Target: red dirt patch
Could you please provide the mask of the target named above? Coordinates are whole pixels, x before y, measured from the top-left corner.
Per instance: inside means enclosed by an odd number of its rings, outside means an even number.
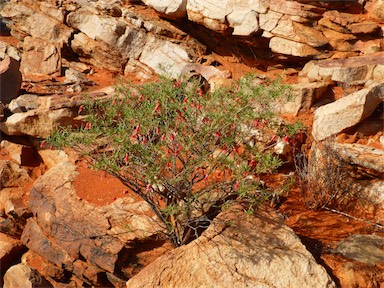
[[[78,196],[82,199],[94,205],[98,206],[102,206],[110,204],[119,198],[126,197],[129,195],[132,196],[132,192],[129,192],[128,188],[118,179],[102,171],[90,169],[85,162],[79,161],[77,164],[77,170],[79,174],[76,178],[73,184],[76,190]]]

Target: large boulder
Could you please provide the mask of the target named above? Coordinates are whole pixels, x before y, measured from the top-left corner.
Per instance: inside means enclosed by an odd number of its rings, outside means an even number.
[[[96,285],[102,276],[106,277],[106,273],[119,277],[127,278],[131,275],[125,275],[124,266],[131,264],[127,259],[135,259],[134,252],[130,247],[135,245],[135,241],[141,241],[162,233],[161,229],[157,224],[155,216],[151,217],[151,208],[143,200],[139,200],[128,195],[115,201],[108,205],[98,206],[82,199],[77,195],[74,182],[78,176],[75,166],[67,161],[57,165],[49,170],[35,182],[30,194],[29,207],[34,216],[28,219],[21,238],[24,244],[31,250],[55,265],[72,273],[86,283]]]
[[[312,135],[316,141],[320,141],[345,130],[346,129],[354,126],[372,114],[380,103],[384,100],[384,84],[380,84],[372,87],[363,89],[337,100],[329,104],[320,107],[316,110],[313,123]]]
[[[20,63],[12,57],[6,56],[0,63],[0,102],[4,104],[8,104],[11,100],[16,98],[19,94],[21,86],[22,80],[22,76],[20,70]]]
[[[232,209],[219,215],[201,237],[187,245],[176,249],[155,260],[127,282],[127,287],[131,288],[160,287],[197,287],[201,288],[208,287],[307,287],[335,287],[334,283],[323,267],[319,265],[291,229],[284,224],[283,220],[270,210],[261,210],[252,216],[246,215],[242,209],[237,210]]]

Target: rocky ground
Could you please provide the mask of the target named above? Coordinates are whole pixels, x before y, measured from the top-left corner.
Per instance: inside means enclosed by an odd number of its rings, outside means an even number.
[[[0,283],[5,287],[302,287],[384,287],[384,208],[384,108],[384,28],[383,1],[309,3],[279,0],[267,1],[129,1],[23,1],[0,1],[2,25],[0,40],[1,119],[0,182]],[[199,239],[176,249],[160,236],[148,204],[128,190],[118,179],[99,171],[90,170],[85,160],[70,150],[52,150],[41,142],[58,126],[82,122],[79,108],[85,98],[102,99],[113,97],[116,80],[123,79],[138,83],[156,80],[160,64],[174,75],[193,72],[205,78],[212,89],[232,82],[249,72],[258,73],[260,81],[281,75],[293,88],[293,101],[276,105],[276,110],[288,121],[302,120],[307,126],[307,138],[301,150],[309,157],[308,166],[286,165],[279,174],[266,176],[263,180],[271,186],[282,182],[294,171],[296,179],[294,187],[272,207],[268,204],[250,217],[236,207],[220,214]],[[309,209],[317,200],[315,191],[326,189],[341,191],[348,196],[332,209]],[[307,182],[301,182],[300,173],[309,172]],[[323,163],[330,163],[326,172],[321,168]],[[329,189],[328,182],[337,183]]]

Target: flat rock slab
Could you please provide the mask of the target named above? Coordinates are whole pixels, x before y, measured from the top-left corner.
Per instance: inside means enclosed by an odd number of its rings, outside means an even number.
[[[334,252],[342,254],[345,257],[357,261],[371,265],[375,265],[384,262],[384,248],[383,250],[384,242],[384,238],[377,235],[363,235],[357,234],[349,237],[338,244]]]
[[[384,64],[384,52],[379,52],[377,53],[355,57],[351,57],[344,59],[332,59],[308,62],[299,74],[300,78],[298,79],[302,82],[327,81],[332,81],[350,84],[354,81],[360,81],[373,80],[380,83],[383,79],[382,71]]]

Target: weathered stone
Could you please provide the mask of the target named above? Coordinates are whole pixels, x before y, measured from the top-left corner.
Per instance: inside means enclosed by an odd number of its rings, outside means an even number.
[[[97,207],[79,198],[72,184],[77,176],[76,167],[68,162],[64,162],[57,165],[49,170],[35,182],[30,195],[30,208],[35,216],[28,220],[22,236],[23,241],[27,247],[56,265],[74,273],[82,280],[93,284],[97,283],[98,273],[118,273],[116,263],[120,257],[124,257],[126,243],[162,232],[161,228],[156,225],[156,220],[146,215],[151,215],[150,208],[144,201],[138,201],[128,197],[119,199],[109,205]],[[48,240],[45,235],[50,235]]]
[[[288,97],[287,101],[279,101],[276,105],[276,110],[280,113],[287,113],[291,114],[296,115],[303,112],[309,112],[314,102],[322,98],[328,90],[329,87],[329,83],[315,82],[313,83],[306,83],[292,84],[291,88],[288,92]]]
[[[24,52],[23,53],[21,62],[20,69],[23,74],[42,75],[56,74],[59,75],[61,74],[61,56],[60,47],[56,44],[47,40],[39,38],[26,37],[24,40],[23,47]]]
[[[384,246],[384,238],[377,235],[365,235],[355,234],[341,241],[334,250],[335,253],[341,254],[345,257],[357,261],[371,265],[373,265],[384,262],[384,251],[382,247]]]
[[[260,28],[264,30],[269,32],[273,30],[277,25],[279,21],[283,16],[281,13],[270,10],[267,13],[259,15],[259,22]]]
[[[127,287],[132,288],[138,287],[142,288],[149,287],[237,287],[335,287],[335,285],[322,266],[318,264],[291,229],[284,225],[283,220],[278,218],[274,211],[258,211],[249,219],[242,209],[236,211],[232,210],[219,215],[201,237],[187,245],[176,249],[159,258],[147,266],[138,274],[127,282]],[[311,277],[303,277],[303,275],[311,275]]]
[[[220,79],[226,79],[230,78],[231,75],[229,71],[223,71],[216,68],[212,66],[204,66],[200,64],[194,64],[190,63],[192,64],[186,64],[181,71],[181,74],[182,78],[187,78],[187,80],[191,77],[196,76],[200,76],[204,78],[208,83],[210,87],[209,87],[212,91],[216,88],[218,88],[217,81]]]
[[[371,0],[373,1],[368,1],[366,6],[365,8],[369,13],[370,15],[382,23],[384,23],[384,1],[382,0]]]
[[[321,52],[318,50],[304,43],[301,43],[279,37],[274,37],[270,40],[269,45],[270,49],[274,52],[284,54],[302,57],[307,57],[319,55]]]
[[[29,146],[10,142],[10,141],[3,140],[0,144],[0,147],[5,148],[12,159],[16,161],[19,165],[26,166],[33,166],[38,165],[39,161],[40,160],[36,150]]]
[[[332,43],[331,41],[337,42],[342,41],[354,40],[358,38],[355,35],[351,34],[341,33],[337,31],[330,29],[324,28],[326,29],[322,29],[322,31],[325,37]]]
[[[4,276],[4,288],[12,288],[17,287],[30,288],[39,287],[43,288],[47,288],[54,287],[50,283],[39,274],[36,270],[32,270],[31,268],[24,264],[17,264],[8,269]]]
[[[128,58],[132,58],[137,59],[142,51],[147,39],[145,31],[131,27],[126,23],[113,17],[102,15],[91,14],[80,10],[70,13],[67,17],[67,24],[79,30],[85,34],[90,38],[98,42],[102,41],[109,45],[111,50],[116,50],[120,53],[122,60],[126,62]]]
[[[45,15],[38,7],[20,3],[13,2],[7,4],[0,12],[3,18],[12,20],[11,31],[17,38],[21,39],[29,35],[35,38],[40,38],[57,43],[59,46],[64,43],[68,43],[68,39],[72,36],[73,29],[65,25],[50,15]],[[57,18],[61,21],[62,16]]]
[[[318,19],[326,10],[322,8],[305,3],[301,3],[297,1],[275,0],[271,0],[269,4],[270,11],[271,10],[276,11],[287,15],[298,16],[300,16],[306,18]]]
[[[49,169],[61,163],[63,163],[69,161],[69,156],[62,150],[41,149],[40,149],[38,152],[43,162],[47,168],[48,169]]]
[[[365,169],[367,172],[367,174],[375,175],[379,177],[384,174],[384,152],[383,150],[368,146],[359,144],[353,144],[343,143],[345,144],[338,143],[334,143],[334,150],[347,162],[357,166],[362,167],[359,169]]]
[[[16,187],[20,185],[21,185],[29,180],[29,177],[27,171],[19,167],[20,166],[12,161],[6,160],[0,160],[0,190],[4,188],[11,187]]]
[[[105,68],[112,71],[121,72],[123,67],[122,58],[121,54],[116,50],[111,47],[106,43],[102,41],[98,41],[93,39],[89,37],[83,33],[78,33],[74,35],[74,39],[71,41],[71,47],[75,53],[79,54],[79,59],[84,62],[91,64],[97,67]]]
[[[30,110],[37,109],[41,103],[39,101],[41,98],[36,95],[32,94],[25,94],[21,95],[15,99],[14,99],[9,103],[8,108],[12,113],[18,113],[25,112]]]
[[[294,41],[307,44],[313,47],[320,47],[325,45],[328,43],[328,39],[323,35],[321,31],[293,21],[284,15],[279,21],[276,27],[270,31],[274,35],[280,37],[289,39],[290,41]],[[289,54],[288,52],[283,54]]]
[[[29,135],[33,137],[40,138],[47,138],[52,132],[55,127],[72,125],[74,123],[74,119],[77,115],[77,111],[72,111],[74,109],[64,108],[62,109],[53,110],[45,109],[37,109],[28,111],[24,113],[17,113],[12,115],[8,117],[6,121],[0,123],[0,130],[9,135],[21,136],[22,135]]]
[[[144,0],[143,2],[147,5],[153,8],[158,12],[172,19],[178,19],[186,17],[187,13],[186,9],[187,1],[188,0],[179,0],[175,1],[167,0]]]
[[[321,18],[318,22],[319,25],[322,25],[319,27],[322,28],[321,26],[323,26],[330,29],[340,33],[346,33],[346,34],[350,32],[350,30],[344,27],[339,24],[332,22],[329,18],[323,17],[325,18]]]
[[[7,42],[0,41],[0,59],[5,59],[7,55],[12,58],[18,61],[22,60],[19,52],[17,48],[13,46],[6,43]]]
[[[7,105],[10,101],[18,96],[21,86],[22,80],[22,76],[19,70],[20,66],[19,62],[12,58],[6,55],[5,59],[0,62],[0,102]]]
[[[49,281],[52,283],[51,279],[53,278],[57,281],[61,281],[59,280],[65,281],[67,277],[66,278],[66,273],[63,267],[59,267],[48,261],[47,260],[36,253],[30,250],[29,250],[21,256],[21,263],[27,265],[31,268],[37,271]],[[56,287],[56,285],[53,286]]]
[[[229,0],[219,1],[221,2],[213,1],[208,1],[188,0],[187,3],[187,12],[189,20],[195,22],[213,30],[219,32],[223,32],[227,31],[229,27],[225,20],[227,13],[227,7]]]
[[[375,22],[363,22],[361,23],[354,23],[347,26],[351,33],[356,34],[365,34],[376,33],[379,29],[380,28],[378,24]]]
[[[249,36],[255,33],[259,30],[258,18],[258,14],[254,11],[249,11],[249,7],[248,9],[237,9],[233,11],[229,14],[227,15],[227,19],[230,25],[233,29],[232,35],[245,36]]]
[[[312,135],[316,141],[320,141],[338,133],[359,123],[372,114],[372,113],[384,98],[384,83],[370,88],[366,88],[351,94],[324,106],[318,108],[315,113],[313,124]]]
[[[363,16],[359,14],[353,14],[340,12],[336,10],[331,10],[324,13],[323,12],[323,17],[327,18],[334,23],[338,24],[345,27],[350,24],[362,22],[363,18]]]
[[[299,74],[299,82],[330,81],[334,81],[351,84],[355,81],[367,80],[371,79],[380,82],[383,76],[379,73],[373,73],[375,70],[384,65],[384,52],[379,52],[374,54],[343,59],[333,59],[317,61],[311,61],[307,63]]]
[[[184,66],[190,62],[189,56],[187,52],[181,47],[168,41],[162,41],[154,37],[148,36],[148,40],[139,59],[139,61],[145,64],[151,68],[157,73],[161,74],[168,73],[174,77],[179,76]]]

